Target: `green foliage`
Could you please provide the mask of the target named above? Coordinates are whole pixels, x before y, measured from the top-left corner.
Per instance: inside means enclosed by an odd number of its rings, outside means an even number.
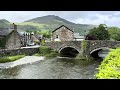
[[[79,53],[75,58],[76,59],[87,61],[92,61],[94,58],[91,57],[83,54],[83,52]]]
[[[76,24],[68,21],[59,17],[53,15],[51,16],[47,15],[49,16],[40,17],[29,20],[25,22],[19,23],[15,23],[19,26],[17,27],[19,32],[26,32],[24,31],[29,32],[36,32],[37,30],[37,34],[43,34],[44,31],[49,32],[50,29],[51,32],[57,28],[62,25],[64,25],[71,29],[75,28],[74,29],[74,31],[80,34],[81,35],[87,34],[91,28],[92,30],[92,28],[96,26],[94,25],[80,24]],[[0,21],[0,28],[8,28],[10,24],[10,22],[6,20],[2,19]]]
[[[28,30],[32,31],[36,31],[40,30],[42,34],[44,31],[50,32],[49,31],[50,29],[51,32],[57,28],[62,25],[64,25],[71,29],[75,28],[74,29],[74,31],[80,33],[80,35],[84,35],[85,34],[85,30],[87,35],[88,31],[94,27],[94,25],[80,24],[75,24],[59,17],[53,16],[43,16],[45,17],[40,17],[29,20],[25,22],[20,23],[16,23],[18,26],[19,24],[18,29],[24,31]]]
[[[51,53],[51,49],[49,47],[45,46],[40,46],[39,49],[39,53],[42,54],[47,54]]]
[[[86,49],[88,44],[87,41],[83,40],[81,43],[81,45],[82,49]]]
[[[4,47],[3,48],[5,47],[6,40],[5,36],[4,38],[0,38],[0,47]]]
[[[96,37],[97,40],[109,40],[110,38],[106,25],[102,24],[99,25],[99,26],[92,29],[90,31],[88,34],[88,35]]]
[[[41,44],[43,47],[45,44],[45,39],[42,39]]]
[[[97,75],[95,75],[97,79],[120,79],[120,48],[116,48],[118,49],[112,50],[111,51],[102,62],[101,65],[96,69],[98,69],[98,73],[95,74]]]
[[[41,41],[37,40],[35,41],[34,42],[34,43],[39,45],[41,43],[39,42]]]
[[[39,49],[39,53],[34,55],[39,56],[43,56],[50,57],[54,57],[58,55],[58,52],[57,51],[53,51],[53,50],[46,46],[40,46]]]
[[[51,53],[44,55],[47,57],[55,57],[59,55],[58,52],[54,51],[51,52]]]
[[[9,21],[5,20],[6,19],[1,19],[0,22],[0,28],[8,28],[10,24]]]
[[[9,56],[0,58],[0,63],[11,62],[19,59],[25,57],[25,55],[18,55],[14,56]]]
[[[85,53],[87,49],[88,43],[87,41],[83,40],[81,43],[81,51],[76,57],[76,59],[83,60],[85,60],[90,61],[88,60],[93,60],[93,58],[87,55],[85,54],[87,53]]]
[[[116,27],[111,27],[107,29],[109,30],[108,31],[110,35],[110,37],[113,41],[114,40],[120,41],[120,28]]]

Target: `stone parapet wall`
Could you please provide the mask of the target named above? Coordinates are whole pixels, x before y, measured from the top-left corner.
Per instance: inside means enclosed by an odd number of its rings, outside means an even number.
[[[84,52],[86,55],[90,55],[91,52],[96,49],[105,47],[106,48],[113,48],[120,47],[120,41],[116,41],[104,40],[85,40],[84,42],[88,43],[87,44],[86,48],[85,48]],[[56,42],[52,41],[54,42],[48,42],[44,45],[48,46],[53,49],[58,51],[58,52],[63,49],[67,47],[71,47],[75,49],[79,52],[82,52],[80,51],[84,49],[84,47],[82,47],[81,43],[82,45],[82,41],[68,41]]]
[[[17,55],[23,54],[28,55],[32,55],[38,52],[39,50],[39,48],[23,48],[21,49],[10,49],[12,50],[8,49],[1,49],[0,52],[0,57],[8,56]]]
[[[45,45],[48,46],[53,49],[58,51],[62,49],[63,48],[68,47],[72,47],[79,51],[80,51],[81,47],[81,41],[64,41],[60,42],[46,42]]]

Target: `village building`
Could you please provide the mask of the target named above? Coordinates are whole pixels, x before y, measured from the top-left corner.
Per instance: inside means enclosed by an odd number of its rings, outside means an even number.
[[[73,41],[74,39],[74,32],[70,29],[64,25],[63,25],[59,27],[53,31],[52,30],[52,35],[51,40],[54,41]]]
[[[21,48],[21,41],[19,33],[17,31],[17,25],[15,25],[14,23],[10,25],[10,28],[0,28],[0,48],[3,49],[10,49]]]
[[[22,43],[22,46],[29,46],[40,45],[40,43],[42,39],[43,35],[39,35],[32,33],[34,32],[28,33],[24,32],[26,33],[24,33],[20,35]]]
[[[64,25],[63,25],[59,27],[53,31],[52,30],[52,34],[51,41],[81,41],[85,39],[85,36],[80,36],[79,33],[75,33],[75,32]]]

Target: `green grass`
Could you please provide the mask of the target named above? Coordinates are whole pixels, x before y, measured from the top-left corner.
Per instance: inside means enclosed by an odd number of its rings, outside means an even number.
[[[42,56],[51,57],[55,57],[59,55],[58,52],[53,50],[46,46],[40,46],[39,49],[39,53],[34,54],[33,56]]]
[[[118,49],[112,50],[111,51],[101,63],[102,64],[98,66],[100,67],[96,68],[98,69],[98,73],[95,74],[97,75],[95,75],[97,79],[120,79],[120,48],[116,48]]]
[[[40,28],[44,28],[45,24],[41,24],[32,22],[25,22],[21,23],[15,23],[18,25],[29,25],[34,26]]]
[[[25,57],[25,55],[18,55],[14,56],[9,56],[0,58],[0,63],[11,62],[19,59]]]

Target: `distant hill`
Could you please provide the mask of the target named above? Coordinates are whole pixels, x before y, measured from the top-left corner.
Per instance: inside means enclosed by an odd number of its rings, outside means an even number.
[[[10,24],[10,22],[5,19],[0,19],[0,28],[8,28]]]
[[[47,16],[39,17],[29,20],[28,20],[23,23],[28,23],[29,22],[36,23],[42,25],[41,29],[45,30],[49,30],[52,31],[62,25],[65,25],[69,28],[73,30],[73,28],[75,32],[79,32],[82,36],[83,35],[85,30],[88,32],[88,31],[94,27],[96,26],[94,25],[80,24],[76,24],[72,22],[66,20],[57,16],[53,15],[49,15]]]
[[[73,30],[75,31],[73,32],[78,32],[81,34],[79,35],[84,35],[84,31],[86,31],[86,33],[91,29],[96,26],[94,25],[80,24],[76,24],[72,22],[66,20],[57,16],[53,15],[49,15],[47,16],[39,17],[28,20],[20,23],[16,23],[18,26],[18,31],[21,32],[28,31],[26,30],[37,31],[46,32],[51,31],[51,32],[55,29],[62,25],[64,25]],[[10,22],[4,19],[1,19],[0,22],[0,28],[5,27],[5,28],[9,27]]]

